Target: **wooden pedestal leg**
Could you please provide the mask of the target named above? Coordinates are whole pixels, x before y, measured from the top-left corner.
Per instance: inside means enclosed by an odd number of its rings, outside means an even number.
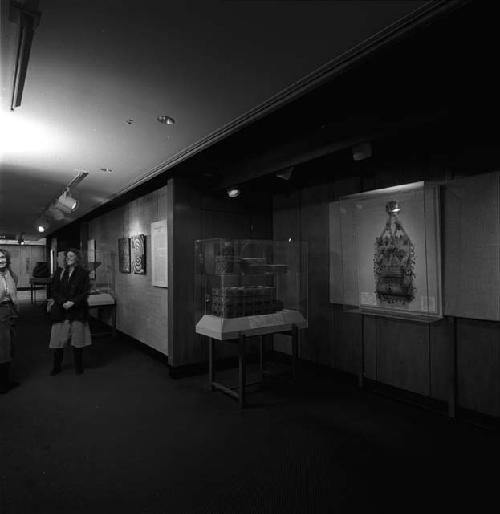
[[[239,342],[239,400],[240,408],[245,408],[245,395],[246,375],[245,342],[245,336],[241,334]]]
[[[112,338],[113,340],[116,339],[116,305],[115,303],[112,307]]]
[[[361,315],[361,324],[360,347],[360,358],[359,363],[358,384],[359,388],[364,389],[364,315]]]
[[[213,357],[213,348],[214,344],[213,339],[209,337],[208,339],[209,345],[209,390],[214,392],[214,388],[213,384],[215,376],[214,374]]]
[[[292,376],[295,381],[297,374],[298,351],[298,329],[295,325],[292,329]]]
[[[260,372],[261,380],[263,380],[264,374],[264,361],[265,341],[265,335],[261,335],[260,338]]]
[[[452,419],[456,419],[456,410],[457,388],[457,381],[456,377],[457,373],[457,357],[456,353],[457,345],[457,319],[454,317],[451,318],[452,330],[452,335],[450,349],[450,369],[448,409],[448,416]]]

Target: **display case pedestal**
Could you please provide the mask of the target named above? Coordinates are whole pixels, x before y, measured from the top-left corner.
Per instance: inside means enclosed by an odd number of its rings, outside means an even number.
[[[209,337],[209,386],[211,391],[218,390],[232,397],[238,401],[240,408],[244,408],[246,404],[246,387],[249,385],[246,380],[246,338],[250,336],[260,336],[260,367],[261,379],[264,374],[264,346],[263,339],[264,335],[279,333],[290,336],[292,341],[292,374],[295,379],[298,356],[298,329],[307,327],[307,322],[299,311],[286,310],[273,314],[227,319],[209,315],[203,316],[196,326],[196,333]],[[214,346],[216,340],[223,341],[235,341],[238,345],[238,385],[236,390],[215,380],[214,359]]]
[[[116,338],[116,303],[114,298],[111,294],[107,293],[101,293],[97,294],[93,294],[89,295],[87,301],[89,310],[96,309],[98,314],[97,318],[99,319],[99,314],[101,310],[111,310],[111,327],[110,331],[101,331],[92,333],[92,337],[109,336],[110,334],[113,340]]]

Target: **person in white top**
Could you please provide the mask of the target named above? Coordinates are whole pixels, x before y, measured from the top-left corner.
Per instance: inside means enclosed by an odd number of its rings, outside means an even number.
[[[18,383],[10,380],[10,369],[13,353],[15,322],[18,316],[17,311],[17,276],[10,269],[10,256],[7,250],[0,248],[0,394],[6,393],[18,385]]]

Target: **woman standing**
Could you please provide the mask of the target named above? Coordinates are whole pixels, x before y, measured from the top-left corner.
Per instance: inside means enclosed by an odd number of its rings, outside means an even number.
[[[6,393],[19,384],[10,380],[10,365],[12,360],[13,350],[15,321],[17,317],[17,276],[10,269],[10,254],[5,250],[0,248],[0,393]]]
[[[80,264],[80,255],[78,250],[70,249],[65,252],[66,267],[56,272],[52,285],[52,295],[54,302],[51,308],[50,315],[53,322],[51,330],[51,337],[49,347],[54,350],[54,360],[51,375],[57,375],[62,370],[63,352],[64,347],[69,344],[73,347],[75,374],[83,374],[83,347],[91,345],[91,335],[88,320],[88,308],[87,299],[90,289],[89,273]]]

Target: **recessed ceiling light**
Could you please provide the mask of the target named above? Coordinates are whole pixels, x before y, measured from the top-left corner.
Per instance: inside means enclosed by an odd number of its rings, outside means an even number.
[[[159,115],[156,120],[163,124],[170,125],[171,125],[175,124],[175,120],[171,117],[166,115]]]
[[[126,123],[130,125],[136,122],[132,119],[128,119],[127,121],[126,119]]]
[[[227,190],[227,193],[230,198],[235,198],[239,196],[240,194],[240,190],[237,188],[231,188]]]

